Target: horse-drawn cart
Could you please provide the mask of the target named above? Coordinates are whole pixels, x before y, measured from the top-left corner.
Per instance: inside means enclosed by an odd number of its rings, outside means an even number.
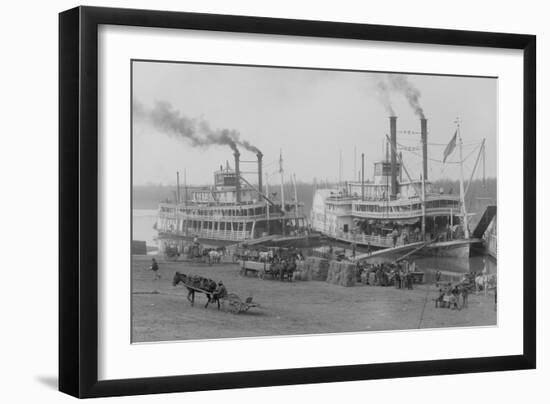
[[[208,307],[208,305],[213,299],[216,289],[216,284],[213,280],[191,275],[191,276],[177,272],[174,274],[173,285],[175,287],[181,282],[188,291],[187,299],[190,301],[192,306],[194,306],[195,298],[195,293],[204,293],[208,300],[205,307]]]
[[[265,272],[266,268],[270,265],[269,264],[264,262],[250,261],[248,260],[244,260],[240,262],[241,266],[240,274],[243,276],[248,276],[249,272],[250,273],[255,277],[259,277],[260,272]]]
[[[240,275],[246,276],[250,273],[261,279],[265,279],[268,277],[272,279],[278,279],[282,281],[286,279],[292,282],[293,273],[296,269],[296,265],[294,261],[290,262],[284,260],[276,262],[263,262],[244,260],[241,263]]]
[[[217,302],[219,311],[220,308],[225,311],[229,311],[235,314],[248,311],[251,308],[260,306],[256,303],[252,303],[252,297],[248,297],[245,301],[242,301],[239,296],[233,293],[222,295],[222,291],[216,288],[216,283],[212,280],[191,275],[191,276],[177,272],[174,274],[173,285],[174,287],[181,283],[188,291],[187,299],[191,302],[191,306],[194,306],[195,297],[195,293],[204,293],[207,298],[206,309],[210,303]]]

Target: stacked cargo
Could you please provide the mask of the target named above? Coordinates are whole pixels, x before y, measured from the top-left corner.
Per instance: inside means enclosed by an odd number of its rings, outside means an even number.
[[[357,266],[353,263],[337,261],[330,261],[326,282],[347,287],[355,285],[357,276]]]

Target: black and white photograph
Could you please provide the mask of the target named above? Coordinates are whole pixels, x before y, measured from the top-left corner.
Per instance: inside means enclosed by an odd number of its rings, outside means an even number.
[[[138,59],[131,61],[131,195],[132,217],[131,240],[131,334],[133,343],[192,340],[481,327],[498,327],[497,191],[498,179],[498,77],[396,72],[298,68],[288,66],[233,65]]]
[[[464,404],[538,401],[550,379],[550,306],[543,289],[550,281],[544,251],[550,242],[547,175],[550,170],[550,118],[550,74],[550,26],[543,2],[396,0],[382,2],[338,1],[113,0],[38,2],[3,3],[2,128],[3,287],[2,292],[2,403],[74,403],[76,399],[109,399],[109,403],[333,404],[345,401]]]

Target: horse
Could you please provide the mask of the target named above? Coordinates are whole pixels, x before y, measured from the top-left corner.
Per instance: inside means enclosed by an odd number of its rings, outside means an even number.
[[[190,301],[192,306],[194,305],[195,292],[201,293],[205,293],[208,300],[204,308],[208,307],[208,305],[213,299],[214,292],[216,288],[216,284],[213,280],[196,276],[188,275],[179,272],[175,272],[172,284],[175,288],[181,281],[184,285],[188,291],[187,299]],[[218,302],[218,310],[219,308],[219,300]]]
[[[215,250],[212,250],[208,251],[208,258],[209,264],[216,263],[220,263],[221,261],[221,254],[219,251]]]
[[[277,264],[271,266],[274,268],[273,275],[274,278],[279,278],[282,282],[286,277],[291,282],[293,278],[293,274],[296,269],[296,264],[292,260],[290,261],[283,259]]]
[[[200,246],[198,245],[192,245],[188,247],[187,255],[189,259],[193,259],[199,258],[201,257],[201,253]]]
[[[294,279],[294,273],[297,269],[297,266],[295,260],[290,260],[286,266],[284,272],[283,271],[281,280],[283,280],[283,278],[286,274],[288,280],[291,281]]]

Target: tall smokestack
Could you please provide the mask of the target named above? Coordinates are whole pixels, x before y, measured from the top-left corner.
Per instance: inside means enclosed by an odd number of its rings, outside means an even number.
[[[397,146],[396,122],[397,118],[396,116],[390,116],[390,133],[391,151],[390,149],[391,157],[391,194],[393,198],[397,195],[397,190],[398,186],[397,181],[397,158],[396,154]]]
[[[421,138],[422,148],[423,170],[423,178],[424,180],[428,180],[428,163],[427,140],[427,120],[426,118],[422,118],[420,119],[421,125]]]
[[[234,151],[235,164],[235,168],[236,190],[236,201],[237,203],[241,203],[241,192],[240,171],[240,154],[238,150]]]
[[[258,172],[258,187],[259,193],[263,192],[263,180],[262,182],[263,174],[263,170],[262,165],[263,155],[261,151],[257,152]]]

